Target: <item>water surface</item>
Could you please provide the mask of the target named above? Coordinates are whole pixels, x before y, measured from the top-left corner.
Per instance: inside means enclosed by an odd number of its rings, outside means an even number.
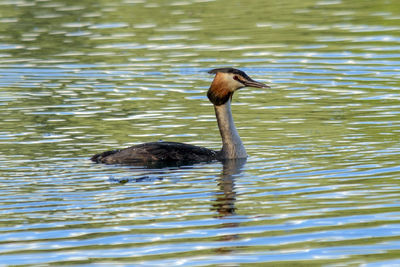
[[[254,264],[280,266],[292,264],[324,266],[394,266],[400,264],[399,160],[400,152],[400,23],[400,8],[396,1],[251,1],[244,4],[238,1],[88,1],[0,1],[0,262],[5,265],[62,265],[109,264],[155,266],[166,264],[188,266]],[[232,107],[236,124],[249,155],[247,161],[216,162],[176,168],[156,169],[94,164],[87,159],[94,153],[149,141],[177,141],[219,149],[220,141],[212,106],[205,95],[212,78],[206,71],[213,67],[239,67],[253,78],[271,85],[271,90],[248,88],[235,93]]]

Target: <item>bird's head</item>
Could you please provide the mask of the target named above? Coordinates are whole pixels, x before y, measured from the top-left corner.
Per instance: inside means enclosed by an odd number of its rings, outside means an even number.
[[[260,82],[255,81],[249,77],[246,73],[240,70],[232,68],[218,68],[211,70],[207,72],[211,74],[215,74],[214,79],[208,91],[207,95],[210,101],[215,105],[222,105],[232,98],[234,92],[239,89],[245,87],[264,88],[268,88],[270,87]]]

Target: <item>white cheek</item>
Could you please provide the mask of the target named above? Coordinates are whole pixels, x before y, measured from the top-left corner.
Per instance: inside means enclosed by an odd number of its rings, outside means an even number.
[[[236,83],[237,89],[245,87],[246,86],[241,83],[235,80],[234,80]]]
[[[241,83],[233,79],[233,77],[229,77],[227,80],[228,85],[231,90],[231,91],[235,91],[235,90],[243,87],[245,86]]]

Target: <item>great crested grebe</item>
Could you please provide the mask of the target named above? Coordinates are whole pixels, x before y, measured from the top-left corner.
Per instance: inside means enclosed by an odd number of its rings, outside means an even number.
[[[192,145],[174,142],[153,142],[136,145],[124,149],[108,151],[91,156],[91,160],[98,163],[115,164],[153,165],[162,164],[181,165],[199,162],[207,162],[215,160],[246,158],[247,154],[239,135],[235,127],[231,111],[231,106],[232,97],[235,91],[241,88],[247,87],[262,88],[269,88],[269,86],[253,80],[244,72],[240,70],[232,68],[219,68],[208,71],[211,74],[216,74],[207,94],[208,98],[214,107],[218,125],[222,140],[222,148],[219,152],[210,149]]]

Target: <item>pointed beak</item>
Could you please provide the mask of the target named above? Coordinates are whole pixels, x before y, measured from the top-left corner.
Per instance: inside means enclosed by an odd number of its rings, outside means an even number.
[[[249,80],[242,81],[246,87],[261,88],[269,88],[271,87],[263,83],[255,81],[251,79]]]

